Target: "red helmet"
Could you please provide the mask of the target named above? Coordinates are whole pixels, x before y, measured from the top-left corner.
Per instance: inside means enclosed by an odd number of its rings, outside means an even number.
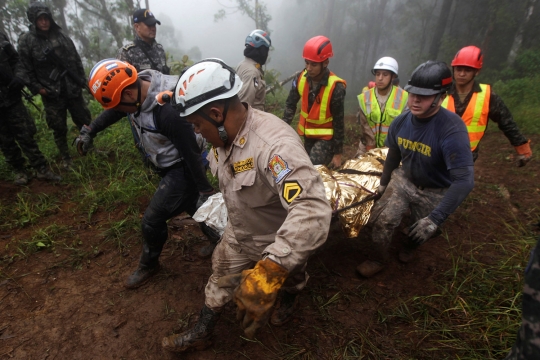
[[[310,61],[317,62],[322,62],[333,56],[332,45],[330,41],[327,37],[323,36],[317,36],[308,40],[305,45],[303,51],[303,58]]]
[[[481,49],[475,46],[467,46],[458,51],[453,60],[451,64],[452,67],[459,66],[465,66],[477,69],[481,69],[483,64],[483,55]]]

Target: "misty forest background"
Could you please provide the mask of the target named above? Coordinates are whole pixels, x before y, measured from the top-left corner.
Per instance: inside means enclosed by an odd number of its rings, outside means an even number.
[[[302,0],[284,1],[277,12],[269,13],[266,0],[224,0],[217,3],[214,18],[198,19],[203,22],[228,21],[228,14],[239,12],[244,15],[241,20],[269,31],[273,39],[273,47],[266,70],[269,86],[301,69],[301,50],[306,40],[313,36],[323,34],[332,39],[334,52],[329,68],[347,81],[348,111],[355,111],[355,97],[372,77],[370,70],[377,59],[383,56],[392,56],[399,61],[401,86],[405,85],[410,74],[417,65],[429,59],[436,59],[450,63],[455,53],[463,46],[478,45],[484,52],[484,67],[478,80],[493,84],[517,118],[537,118],[540,114],[540,39],[540,1],[534,0],[316,0]],[[115,56],[117,49],[134,39],[130,16],[136,8],[145,7],[145,1],[121,0],[51,0],[46,2],[53,12],[56,21],[75,42],[87,69],[101,59]],[[156,15],[162,22],[156,39],[165,47],[174,72],[179,74],[183,67],[202,58],[221,55],[202,53],[198,47],[184,48],[182,39],[189,36],[188,29],[183,29],[181,19],[173,19],[162,13]],[[15,43],[21,33],[27,30],[28,22],[26,15],[28,0],[0,0],[0,27]],[[529,133],[538,132],[540,125],[530,124]]]

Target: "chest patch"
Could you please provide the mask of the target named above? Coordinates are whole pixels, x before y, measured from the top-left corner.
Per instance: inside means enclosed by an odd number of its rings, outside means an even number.
[[[302,193],[303,189],[299,183],[295,180],[288,180],[290,181],[285,181],[283,185],[282,195],[283,199],[288,203],[286,204],[291,204],[294,199],[295,199]]]
[[[271,172],[274,179],[276,183],[279,183],[291,170],[288,166],[287,162],[283,160],[283,158],[279,155],[274,155],[271,159],[268,164],[268,168]]]
[[[235,174],[253,169],[254,168],[254,164],[253,157],[250,157],[250,158],[236,162],[233,164],[234,172]]]

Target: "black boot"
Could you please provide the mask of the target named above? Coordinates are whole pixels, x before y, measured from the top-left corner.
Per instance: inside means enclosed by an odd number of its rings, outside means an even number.
[[[204,350],[212,344],[211,337],[212,337],[214,328],[220,316],[221,312],[214,312],[205,305],[201,311],[197,324],[192,328],[180,334],[173,335],[163,338],[162,343],[163,348],[172,352],[180,353],[189,350]]]
[[[297,293],[292,294],[284,290],[282,290],[279,295],[273,312],[271,316],[270,323],[275,326],[280,326],[286,323],[291,320],[297,305]]]
[[[161,268],[159,262],[159,256],[161,252],[161,248],[154,248],[149,246],[148,244],[144,243],[143,246],[143,250],[138,267],[127,279],[124,285],[126,288],[131,289],[137,288],[145,283],[153,276],[158,273]]]
[[[210,244],[200,248],[198,252],[198,256],[202,258],[207,258],[211,257],[215,248],[217,244],[220,239],[220,235],[214,230],[208,226],[204,223],[199,223],[202,233],[207,237],[210,242]]]

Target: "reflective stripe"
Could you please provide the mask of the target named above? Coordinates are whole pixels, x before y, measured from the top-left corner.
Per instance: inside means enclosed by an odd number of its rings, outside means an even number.
[[[315,101],[308,114],[309,85],[305,76],[306,72],[305,69],[298,79],[298,85],[297,89],[301,97],[302,103],[297,131],[298,135],[326,140],[332,139],[333,133],[333,118],[329,108],[332,94],[337,82],[343,82],[346,86],[346,82],[335,75],[331,71],[326,86],[321,86],[318,96],[319,101]]]
[[[375,136],[376,146],[379,147],[383,147],[386,138],[387,130],[390,125],[397,116],[402,113],[406,106],[408,97],[408,93],[399,87],[393,86],[388,98],[387,105],[382,113],[381,111],[379,103],[376,99],[375,87],[358,95],[359,106],[365,117]]]
[[[471,150],[474,151],[485,133],[488,122],[490,96],[491,94],[490,85],[480,84],[481,91],[473,93],[465,111],[462,116],[462,119],[467,127],[470,141]],[[450,111],[455,112],[455,105],[453,95],[447,96],[441,105]]]

